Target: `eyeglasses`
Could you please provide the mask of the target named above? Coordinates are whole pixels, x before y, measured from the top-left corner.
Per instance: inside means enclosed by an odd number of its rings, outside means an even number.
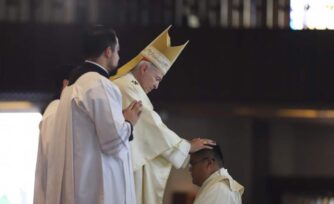
[[[196,165],[202,162],[211,159],[208,157],[204,157],[206,158],[203,158],[197,161],[190,161],[188,165],[188,168],[191,169]]]

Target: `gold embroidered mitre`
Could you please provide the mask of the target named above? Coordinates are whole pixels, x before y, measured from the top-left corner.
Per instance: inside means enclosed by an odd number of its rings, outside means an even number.
[[[144,59],[149,61],[152,63],[165,75],[175,61],[183,50],[189,41],[188,41],[182,45],[176,46],[171,46],[171,41],[168,32],[171,27],[171,25],[166,29],[156,38],[143,50],[134,58],[124,65],[118,69],[117,74],[111,77],[112,80],[116,79],[131,71],[140,61]]]

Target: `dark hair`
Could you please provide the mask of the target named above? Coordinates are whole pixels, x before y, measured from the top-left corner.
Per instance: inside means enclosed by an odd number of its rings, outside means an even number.
[[[104,27],[106,26],[100,25],[96,25],[88,30],[85,34],[84,37],[84,50],[85,58],[96,58],[100,56],[105,49],[106,49],[109,45],[114,52],[117,43],[117,39],[116,32],[112,29]]]
[[[212,147],[212,149],[203,149],[199,151],[193,153],[191,154],[196,155],[202,158],[206,158],[205,157],[214,159],[217,163],[220,166],[218,167],[223,167],[224,165],[224,160],[223,155],[220,148],[218,144],[216,145],[208,145]]]
[[[73,71],[77,66],[78,65],[70,64],[66,64],[61,66],[57,69],[56,69],[53,75],[53,77],[55,80],[56,91],[54,96],[53,99],[60,98],[61,93],[63,84],[63,80],[69,80],[70,76]]]

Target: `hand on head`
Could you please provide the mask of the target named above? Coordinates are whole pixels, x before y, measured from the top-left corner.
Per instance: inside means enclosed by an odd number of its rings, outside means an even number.
[[[197,138],[190,140],[191,146],[190,153],[193,153],[203,149],[211,149],[213,148],[211,147],[216,145],[216,142],[210,139]]]
[[[133,101],[128,107],[123,110],[123,114],[126,121],[127,120],[134,126],[137,122],[142,111],[142,102],[140,101]]]

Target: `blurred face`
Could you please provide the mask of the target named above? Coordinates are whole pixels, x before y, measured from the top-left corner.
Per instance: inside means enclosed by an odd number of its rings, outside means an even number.
[[[62,84],[62,91],[67,85],[68,87],[69,81],[68,79],[63,79]]]
[[[193,184],[198,185],[196,186],[201,186],[205,180],[209,177],[211,173],[210,170],[210,166],[209,161],[211,160],[207,157],[199,157],[198,155],[194,154],[192,154],[190,158],[189,166],[189,170],[191,174]]]
[[[155,67],[152,63],[146,62],[147,63],[143,63],[140,68],[140,77],[137,79],[146,94],[152,91],[153,90],[158,88],[159,84],[162,80],[163,79],[163,75],[161,71]]]
[[[120,57],[119,56],[119,52],[120,48],[118,38],[116,38],[116,42],[117,42],[115,46],[115,48],[113,51],[110,46],[108,49],[110,49],[110,53],[108,66],[110,70],[109,71],[115,70],[117,68]]]

